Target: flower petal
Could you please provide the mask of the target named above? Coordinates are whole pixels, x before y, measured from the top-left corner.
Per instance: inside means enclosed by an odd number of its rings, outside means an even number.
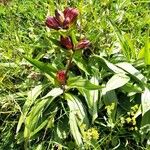
[[[76,49],[82,49],[86,48],[90,45],[90,41],[85,39],[83,39],[79,41],[76,47]]]
[[[64,19],[64,14],[59,10],[55,10],[55,15],[57,20],[61,26],[63,25],[65,18]]]
[[[77,9],[75,8],[66,8],[64,11],[64,15],[65,19],[64,24],[64,28],[68,28],[69,26],[73,24],[77,17],[79,13]]]
[[[54,17],[49,16],[48,18],[47,16],[46,23],[45,21],[46,26],[53,29],[58,30],[60,29],[60,26],[56,18]]]
[[[73,45],[72,41],[70,37],[65,37],[61,36],[60,41],[61,45],[65,47],[67,49],[73,49]]]

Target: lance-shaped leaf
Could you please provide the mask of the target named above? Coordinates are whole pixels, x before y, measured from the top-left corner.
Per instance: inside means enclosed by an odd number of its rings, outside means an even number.
[[[98,105],[99,91],[97,90],[92,90],[80,89],[81,94],[83,95],[85,99],[88,106],[89,112],[91,114],[92,118],[92,123],[94,123],[94,120],[97,118],[98,114]],[[94,84],[97,85],[99,84],[98,79],[97,81],[96,77],[92,77],[90,81]]]
[[[80,89],[83,88],[81,89],[94,90],[100,89],[103,88],[99,85],[96,85],[92,83],[88,80],[84,79],[79,76],[77,77],[69,78],[68,82],[67,83],[68,88],[70,89],[71,88],[75,88]]]
[[[98,60],[101,64],[101,66],[115,73],[121,74],[125,74],[126,72],[122,69],[118,67],[114,64],[113,64],[100,56],[96,55],[91,56]]]
[[[135,68],[129,63],[125,62],[121,62],[123,63],[117,63],[116,65],[127,72],[128,73],[135,79],[140,83],[143,85],[145,85],[147,83],[147,79],[142,75],[142,73]]]
[[[45,88],[41,85],[39,85],[37,86],[30,91],[29,91],[27,99],[24,105],[21,113],[22,113],[19,119],[16,132],[17,134],[20,129],[22,125],[22,124],[25,120],[27,114],[29,110],[37,98],[41,93],[43,90],[41,90]]]
[[[46,73],[52,77],[54,78],[55,77],[54,73],[56,73],[57,69],[55,68],[50,64],[46,64],[35,59],[33,59],[25,56],[23,57],[33,65],[39,69],[44,73]]]
[[[68,93],[66,93],[65,96],[70,110],[69,115],[69,121],[71,132],[78,146],[81,146],[83,143],[82,139],[82,135],[81,135],[80,131],[79,127],[80,128],[82,124],[84,124],[88,127],[89,126],[89,122],[87,114],[83,104],[82,103],[79,98],[75,96]]]

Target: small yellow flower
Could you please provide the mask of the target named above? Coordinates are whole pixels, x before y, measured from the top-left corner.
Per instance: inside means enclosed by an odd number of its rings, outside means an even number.
[[[136,118],[134,117],[132,117],[132,124],[135,125],[136,125]]]
[[[139,129],[136,127],[134,127],[134,130],[137,131]]]
[[[88,140],[89,141],[94,140],[98,140],[99,136],[98,130],[95,128],[91,128],[83,132],[83,137],[85,141]]]
[[[125,118],[123,117],[120,118],[122,124],[126,123],[125,122]]]
[[[94,140],[98,140],[99,136],[99,134],[96,128],[92,128],[92,135]]]
[[[126,122],[129,123],[133,120],[129,117],[127,119],[126,117]]]

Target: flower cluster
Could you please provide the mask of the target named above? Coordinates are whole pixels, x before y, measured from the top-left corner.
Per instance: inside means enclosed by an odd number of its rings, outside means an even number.
[[[89,41],[85,39],[81,39],[76,45],[74,45],[71,39],[71,37],[65,37],[61,36],[60,41],[61,45],[67,49],[78,50],[79,49],[83,49],[88,47],[90,43]]]
[[[55,15],[54,17],[48,16],[50,17],[47,17],[46,21],[46,25],[50,28],[57,30],[62,29],[68,29],[75,21],[79,13],[77,9],[73,8],[67,8],[62,12],[58,10],[55,10]]]
[[[71,8],[67,7],[63,12],[59,10],[55,10],[55,16],[48,16],[45,23],[48,28],[58,30],[62,29],[67,31],[69,29],[74,25],[76,21],[79,14],[79,11],[75,8]],[[90,43],[89,40],[85,39],[80,39],[75,43],[73,42],[72,37],[73,36],[69,35],[68,34],[66,31],[67,35],[60,35],[60,45],[66,49],[68,50],[72,50],[74,52],[75,50],[84,49],[88,47]],[[66,70],[59,70],[56,74],[56,80],[60,83],[58,84],[65,85],[66,83],[66,78],[68,70],[69,70],[70,64],[68,64]],[[72,58],[69,59],[72,60]],[[70,62],[71,64],[71,61]]]

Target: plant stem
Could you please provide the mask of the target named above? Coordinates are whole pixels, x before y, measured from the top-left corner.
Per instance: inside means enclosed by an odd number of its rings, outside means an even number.
[[[66,67],[65,76],[65,84],[67,83],[67,78],[70,67],[71,66],[74,53],[73,49],[70,54],[70,56],[67,63]],[[62,84],[63,93],[65,93],[65,85],[63,85]]]
[[[66,79],[67,79],[67,75],[69,70],[72,63],[73,55],[74,55],[74,51],[72,51],[69,59],[67,63],[65,77],[66,75]]]

